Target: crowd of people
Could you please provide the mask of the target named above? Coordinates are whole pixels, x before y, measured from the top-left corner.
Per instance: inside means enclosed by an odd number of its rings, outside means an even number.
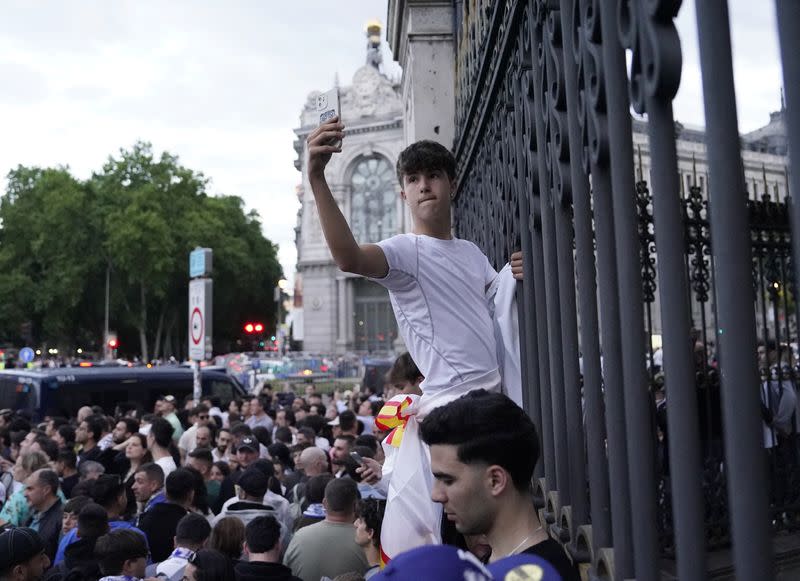
[[[407,353],[391,368],[382,398],[368,391],[318,395],[310,384],[303,395],[289,400],[265,384],[258,395],[223,406],[214,398],[179,400],[167,393],[149,411],[121,401],[112,415],[97,407],[83,406],[74,418],[48,416],[39,424],[13,410],[0,410],[0,521],[6,530],[0,537],[0,579],[78,580],[160,578],[179,580],[332,579],[368,579],[380,573],[382,562],[380,543],[391,463],[386,461],[386,432],[375,421],[385,400],[396,394],[419,394],[422,376]],[[431,446],[436,484],[433,499],[443,505],[459,552],[475,556],[464,565],[488,561],[492,551],[503,555],[521,552],[501,536],[510,526],[487,527],[491,514],[477,514],[474,497],[464,473],[476,460],[505,467],[506,481],[494,470],[504,494],[512,494],[514,504],[500,508],[496,518],[522,520],[510,527],[562,573],[572,570],[560,546],[541,528],[528,491],[538,451],[535,429],[520,408],[503,396],[484,393],[481,401],[465,398],[462,406],[444,406],[440,422],[434,412],[426,422],[423,437]],[[433,563],[447,557],[435,551],[422,557]],[[463,457],[452,452],[461,445],[470,451]],[[395,566],[395,559],[381,574],[391,576]],[[470,412],[474,406],[484,410],[483,415]],[[487,440],[475,439],[485,430]],[[439,456],[444,461],[436,473]]]

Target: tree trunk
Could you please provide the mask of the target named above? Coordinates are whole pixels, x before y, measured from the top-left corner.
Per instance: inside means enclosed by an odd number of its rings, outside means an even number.
[[[146,291],[144,283],[140,283],[140,293],[141,305],[140,319],[138,327],[140,338],[141,353],[142,361],[146,363],[149,362],[148,345],[146,333],[147,327],[147,316]]]
[[[175,356],[176,354],[173,335],[173,331],[175,324],[175,318],[174,314],[169,317],[166,328],[164,344],[164,353],[165,357],[171,356]]]
[[[159,317],[155,340],[153,355],[155,359],[161,358],[162,336],[164,325],[164,321],[166,309],[166,301],[160,312]]]

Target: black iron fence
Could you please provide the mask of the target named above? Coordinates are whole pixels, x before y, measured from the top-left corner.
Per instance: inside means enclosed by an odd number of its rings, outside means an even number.
[[[797,409],[798,318],[792,256],[800,214],[787,194],[769,187],[747,193],[737,124],[726,1],[696,2],[706,117],[707,173],[679,174],[672,101],[679,86],[682,65],[679,39],[673,21],[682,3],[678,0],[474,0],[457,4],[456,120],[459,191],[456,202],[456,233],[475,241],[498,266],[515,247],[524,251],[526,279],[519,289],[526,406],[540,428],[543,456],[537,468],[536,498],[551,532],[594,577],[655,580],[672,564],[679,579],[706,579],[714,551],[732,546],[732,565],[738,578],[772,579],[774,538],[800,530]],[[789,145],[800,151],[800,73],[795,54],[800,54],[800,2],[777,0],[783,59]],[[648,167],[633,145],[631,108],[647,119]],[[787,191],[798,191],[797,161],[787,172]]]

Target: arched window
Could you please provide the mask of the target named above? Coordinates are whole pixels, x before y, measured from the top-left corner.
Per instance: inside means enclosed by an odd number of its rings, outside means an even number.
[[[351,229],[358,243],[373,243],[397,234],[397,196],[395,188],[396,179],[392,165],[384,158],[377,155],[360,159],[355,166],[351,179],[352,192],[351,205]]]

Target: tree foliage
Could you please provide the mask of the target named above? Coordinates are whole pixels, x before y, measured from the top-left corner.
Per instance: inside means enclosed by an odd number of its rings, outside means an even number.
[[[275,320],[272,290],[283,274],[277,259],[277,247],[263,236],[259,216],[253,211],[246,213],[241,197],[207,195],[207,180],[203,174],[181,166],[177,157],[165,152],[156,158],[149,143],[139,143],[108,158],[101,170],[85,181],[76,180],[65,167],[41,169],[20,166],[8,173],[7,190],[0,203],[0,342],[58,345],[68,349],[78,346],[95,350],[102,349],[106,274],[110,273],[110,328],[118,331],[124,351],[147,358],[186,355],[187,327],[188,253],[198,245],[214,250],[214,351],[231,351],[245,319]]]

